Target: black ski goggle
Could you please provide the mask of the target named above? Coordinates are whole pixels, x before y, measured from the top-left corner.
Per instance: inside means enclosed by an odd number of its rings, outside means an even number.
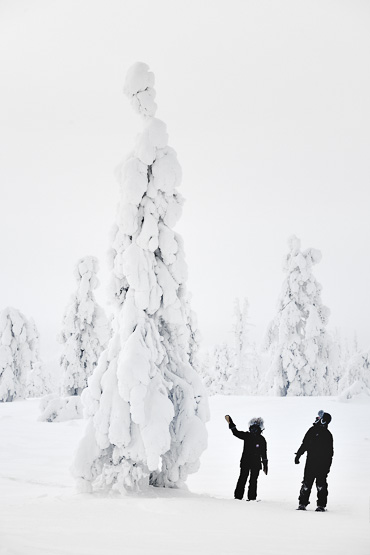
[[[317,416],[315,422],[315,424],[319,424],[320,423],[322,425],[326,425],[329,423],[325,421],[323,417]]]

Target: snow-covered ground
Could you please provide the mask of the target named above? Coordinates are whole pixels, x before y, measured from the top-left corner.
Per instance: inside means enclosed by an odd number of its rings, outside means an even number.
[[[53,555],[178,554],[205,555],[250,553],[256,555],[341,554],[370,555],[370,516],[369,512],[370,474],[370,402],[365,399],[343,403],[331,398],[283,398],[218,396],[210,399],[209,447],[202,457],[201,470],[188,480],[189,491],[152,489],[146,494],[110,497],[76,493],[69,470],[76,446],[83,433],[85,422],[46,423],[37,421],[39,400],[0,403],[0,555]],[[327,513],[315,513],[315,491],[311,497],[310,511],[295,512],[304,465],[303,456],[300,465],[294,465],[294,454],[319,409],[331,412],[333,419],[330,428],[334,437],[334,460],[329,479],[329,500]],[[225,413],[232,416],[239,429],[246,429],[249,419],[254,416],[264,416],[266,429],[264,433],[268,443],[269,475],[260,474],[258,495],[260,503],[233,500],[233,492],[238,473],[242,442],[232,436],[224,419]]]

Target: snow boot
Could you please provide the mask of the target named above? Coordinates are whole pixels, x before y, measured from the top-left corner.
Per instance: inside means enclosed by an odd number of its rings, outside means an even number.
[[[298,510],[305,511],[306,509],[306,505],[302,505],[300,504],[297,509]]]
[[[316,512],[324,512],[326,511],[325,507],[319,506],[318,505],[315,511]]]

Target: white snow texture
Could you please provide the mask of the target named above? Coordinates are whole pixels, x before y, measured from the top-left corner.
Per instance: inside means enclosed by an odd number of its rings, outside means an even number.
[[[348,363],[345,374],[339,383],[340,397],[343,400],[350,399],[357,396],[370,396],[370,351],[365,351],[363,352],[354,354]]]
[[[46,396],[41,400],[40,407],[42,413],[38,419],[39,421],[48,422],[62,422],[77,419],[83,419],[83,408],[81,398],[80,396],[76,396],[60,397],[54,393],[50,395]]]
[[[181,237],[171,230],[181,215],[182,199],[176,190],[181,180],[181,169],[174,150],[167,145],[166,125],[154,117],[156,109],[153,75],[145,64],[137,63],[128,72],[124,90],[138,113],[142,116],[143,128],[133,151],[117,171],[120,188],[120,200],[112,240],[112,299],[116,309],[113,335],[82,397],[89,420],[86,434],[79,447],[74,466],[74,473],[83,491],[102,488],[121,491],[141,490],[149,485],[176,487],[182,486],[189,472],[195,472],[199,466],[199,458],[207,443],[205,422],[208,418],[208,403],[204,388],[194,367],[191,363],[195,330],[185,287],[187,273]]]

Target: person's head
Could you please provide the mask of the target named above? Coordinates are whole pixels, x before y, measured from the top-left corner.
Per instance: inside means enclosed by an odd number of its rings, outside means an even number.
[[[330,422],[331,422],[332,418],[330,414],[320,410],[315,420],[314,425],[318,425],[323,427],[327,427]]]
[[[264,428],[264,422],[262,418],[260,417],[255,417],[257,418],[252,418],[249,423],[249,430],[252,434],[256,435],[261,434]]]

